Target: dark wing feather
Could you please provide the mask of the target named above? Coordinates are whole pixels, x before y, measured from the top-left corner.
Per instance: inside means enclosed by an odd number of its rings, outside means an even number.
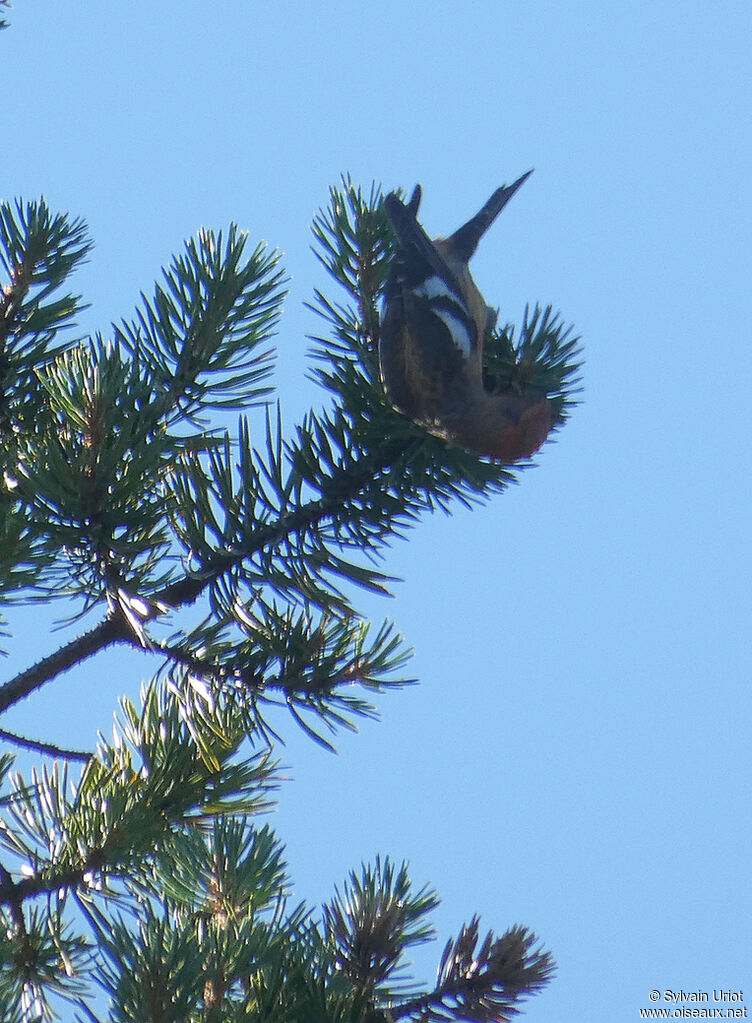
[[[427,300],[415,295],[409,289],[398,288],[386,305],[381,325],[379,351],[382,380],[391,403],[398,409],[418,422],[427,422],[435,418],[446,395],[448,385],[454,385],[461,377],[466,367],[466,359],[456,344],[449,328],[432,310]]]
[[[387,307],[399,298],[403,300],[402,313],[409,319],[422,318],[419,340],[433,348],[432,339],[438,330],[468,358],[476,350],[479,341],[477,328],[455,274],[416,219],[421,193],[417,185],[407,206],[392,192],[385,198],[385,209],[396,233],[399,245],[394,257],[385,286],[385,300]]]
[[[455,276],[442,258],[415,217],[420,199],[419,185],[417,187],[408,205],[404,204],[394,192],[387,195],[384,201],[385,210],[397,237],[401,249],[412,258],[402,261],[411,271],[411,276],[416,278],[408,283],[413,286],[434,275],[441,277],[457,295],[461,297],[461,292]]]

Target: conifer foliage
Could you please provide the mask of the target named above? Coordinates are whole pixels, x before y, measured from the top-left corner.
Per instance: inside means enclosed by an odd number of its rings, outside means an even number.
[[[430,436],[389,406],[380,383],[377,353],[380,297],[395,242],[376,186],[367,194],[345,178],[313,223],[317,255],[338,286],[338,293],[316,292],[312,305],[326,326],[314,341],[312,377],[329,393],[328,403],[288,431],[273,392],[273,337],[279,326],[285,280],[277,252],[252,244],[241,230],[201,231],[170,264],[132,316],[93,338],[70,333],[82,304],[67,282],[91,250],[86,225],[34,201],[0,207],[0,462],[0,600],[4,606],[42,600],[69,621],[67,641],[0,686],[2,712],[113,646],[141,650],[155,667],[138,705],[122,698],[110,742],[101,736],[94,750],[68,749],[49,721],[32,737],[1,731],[7,749],[0,758],[0,1018],[10,1023],[57,1019],[210,1023],[236,1020],[280,1023],[505,1020],[550,978],[554,962],[524,926],[483,935],[476,917],[446,944],[430,991],[411,982],[407,953],[434,935],[429,918],[439,899],[429,888],[414,889],[406,867],[382,858],[353,872],[321,910],[291,903],[282,844],[262,818],[279,783],[274,752],[282,706],[313,740],[331,747],[338,731],[376,714],[373,698],[406,684],[407,649],[392,624],[367,622],[357,609],[358,589],[386,592],[391,580],[378,567],[383,548],[431,509],[473,504],[504,491],[524,466],[502,467]],[[489,343],[487,371],[495,387],[543,386],[554,403],[557,428],[565,422],[576,392],[577,342],[551,309],[527,310],[519,331],[503,326]],[[13,766],[17,748],[38,762],[23,776]],[[224,428],[228,410],[239,418],[236,431]]]

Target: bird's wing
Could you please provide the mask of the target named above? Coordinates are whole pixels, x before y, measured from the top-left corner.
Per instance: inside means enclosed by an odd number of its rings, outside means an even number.
[[[467,367],[467,356],[457,339],[467,339],[469,327],[447,313],[443,319],[428,302],[410,290],[398,287],[386,304],[381,325],[379,349],[382,379],[392,404],[418,422],[433,418],[448,388],[461,379]]]
[[[390,193],[384,200],[385,210],[397,237],[401,251],[397,252],[397,257],[403,256],[404,283],[412,288],[422,280],[435,276],[442,278],[459,297],[461,293],[456,278],[431,241],[416,218],[420,194],[418,185],[409,203],[405,205],[395,193]]]
[[[419,185],[407,206],[392,192],[385,198],[385,209],[397,236],[399,244],[385,288],[386,309],[398,299],[402,300],[402,314],[411,320],[417,317],[423,321],[418,340],[430,349],[434,349],[436,336],[445,337],[446,343],[453,345],[464,359],[470,359],[477,348],[479,340],[476,326],[456,276],[416,219],[420,196]],[[440,321],[431,328],[430,317]],[[428,351],[428,358],[435,358],[437,353]]]

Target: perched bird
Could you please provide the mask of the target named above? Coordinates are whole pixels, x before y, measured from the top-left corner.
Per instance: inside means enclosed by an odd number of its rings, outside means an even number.
[[[385,198],[385,210],[399,242],[385,286],[379,348],[382,381],[391,404],[429,432],[476,453],[508,463],[531,456],[544,442],[552,426],[551,406],[542,393],[490,392],[484,387],[482,362],[485,336],[494,327],[496,312],[488,307],[470,273],[468,264],[483,234],[527,178],[531,170],[509,186],[499,187],[476,215],[447,239],[430,240],[416,219],[422,192],[419,184],[406,205],[393,192]]]

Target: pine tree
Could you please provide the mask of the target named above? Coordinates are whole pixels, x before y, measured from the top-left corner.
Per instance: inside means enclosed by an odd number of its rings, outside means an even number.
[[[476,916],[443,949],[435,988],[423,991],[410,980],[405,954],[434,934],[428,917],[439,901],[432,889],[413,887],[406,867],[384,858],[354,871],[321,910],[291,904],[282,844],[259,814],[270,806],[277,783],[275,706],[283,706],[312,739],[331,747],[338,730],[376,714],[373,697],[406,684],[407,649],[392,625],[368,623],[356,608],[359,587],[383,593],[390,581],[376,566],[384,546],[431,509],[478,503],[504,491],[524,466],[504,467],[432,437],[389,406],[378,373],[379,299],[395,244],[377,186],[367,195],[345,179],[313,224],[319,258],[341,290],[336,301],[317,291],[313,305],[327,325],[315,342],[313,377],[331,396],[323,411],[312,411],[289,433],[272,398],[272,337],[280,318],[285,279],[277,255],[238,230],[202,231],[165,270],[151,297],[105,336],[69,337],[81,302],[65,285],[90,248],[86,225],[35,201],[1,206],[0,245],[5,278],[0,309],[0,594],[5,605],[40,600],[90,621],[52,654],[0,685],[2,711],[113,645],[147,651],[158,666],[136,704],[122,698],[112,736],[90,751],[67,749],[42,737],[0,733],[8,745],[0,760],[0,1018],[10,1023],[55,1019],[62,1006],[79,1020],[97,1021],[92,992],[104,987],[111,1020],[306,1023],[509,1019],[523,998],[547,984],[554,961],[525,926],[483,935]],[[564,423],[576,392],[577,342],[551,309],[527,311],[519,334],[508,324],[489,343],[487,372],[508,387],[543,387],[553,401],[557,429]],[[11,749],[20,745],[40,759],[27,778],[16,772]],[[216,422],[228,410],[239,417],[235,435]]]

